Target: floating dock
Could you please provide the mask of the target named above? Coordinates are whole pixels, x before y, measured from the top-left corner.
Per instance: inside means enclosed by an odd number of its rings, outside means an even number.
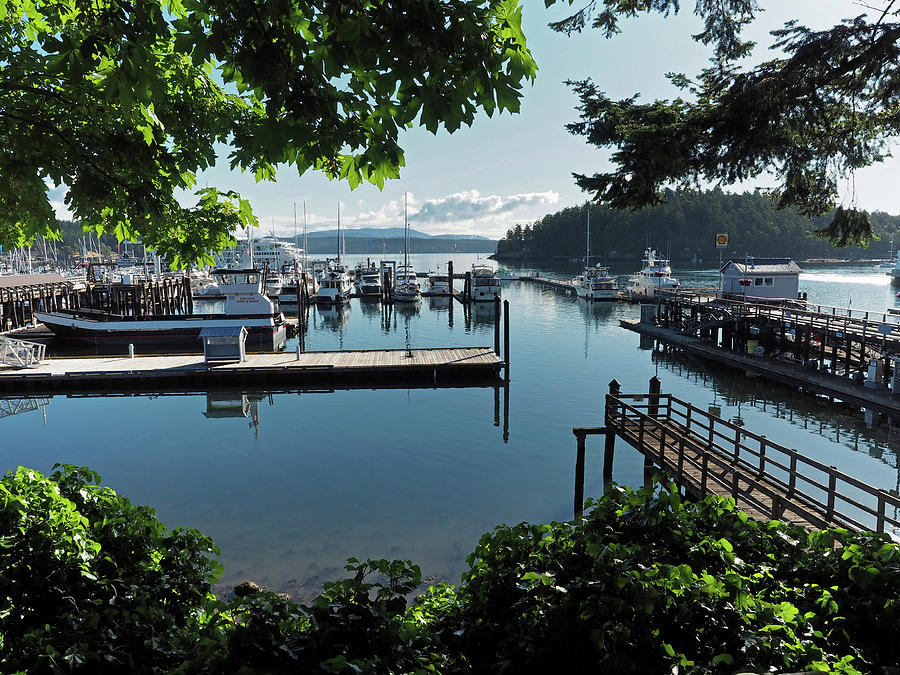
[[[191,355],[115,356],[47,359],[37,367],[24,369],[0,368],[0,391],[7,393],[30,392],[152,391],[175,389],[214,388],[226,386],[250,386],[265,387],[276,384],[292,387],[389,388],[410,385],[453,386],[493,382],[506,364],[491,347],[449,348],[337,351],[292,352],[248,354],[245,361],[207,364],[202,354]]]

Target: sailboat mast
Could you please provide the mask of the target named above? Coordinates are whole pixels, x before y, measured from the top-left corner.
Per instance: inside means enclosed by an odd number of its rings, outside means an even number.
[[[587,223],[586,246],[586,250],[585,267],[590,267],[590,204],[588,204],[587,211]]]
[[[341,264],[341,240],[340,217],[340,203],[338,203],[337,208],[337,240],[338,258],[337,262],[339,267]]]
[[[405,230],[404,247],[404,267],[406,268],[408,264],[409,232],[408,227],[408,199],[406,191],[404,194],[404,226]]]
[[[306,203],[304,199],[303,206],[303,238],[304,244],[303,248],[304,252],[303,256],[304,262],[304,270],[306,270],[308,266],[307,262],[308,239],[307,232],[307,220]]]

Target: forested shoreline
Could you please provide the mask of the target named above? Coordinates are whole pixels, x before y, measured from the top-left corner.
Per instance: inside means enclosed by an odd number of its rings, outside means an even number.
[[[880,239],[863,248],[854,246],[836,249],[827,240],[817,236],[816,231],[828,225],[834,217],[829,214],[812,220],[791,209],[777,209],[767,196],[759,192],[729,193],[717,189],[705,192],[666,191],[666,203],[636,211],[618,211],[606,207],[590,206],[591,252],[594,260],[638,260],[648,246],[668,255],[675,261],[689,261],[695,256],[710,261],[718,257],[714,238],[719,233],[728,233],[729,245],[723,252],[725,257],[739,257],[747,254],[758,257],[786,256],[799,260],[818,258],[855,260],[887,258],[890,254],[892,235],[900,247],[900,217],[881,212],[870,213],[874,230]],[[557,211],[525,226],[517,224],[498,243],[495,259],[507,261],[527,260],[532,261],[583,258],[585,254],[588,203]]]

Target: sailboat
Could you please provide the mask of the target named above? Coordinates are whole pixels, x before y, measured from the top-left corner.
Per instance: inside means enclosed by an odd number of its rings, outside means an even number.
[[[409,264],[408,257],[410,238],[408,220],[408,212],[407,195],[405,192],[404,199],[404,226],[405,230],[404,247],[404,263],[397,268],[395,283],[392,293],[392,297],[394,301],[406,302],[413,302],[421,299],[421,290],[417,275],[413,267]]]
[[[326,304],[341,304],[349,301],[352,288],[352,281],[346,268],[342,263],[342,253],[340,219],[340,204],[338,204],[337,217],[338,247],[338,254],[337,261],[326,270],[321,280],[319,289],[316,296],[318,302]]]
[[[578,297],[591,301],[596,300],[605,300],[612,301],[618,299],[618,287],[617,280],[609,274],[608,268],[603,266],[590,264],[591,257],[590,246],[590,208],[588,205],[585,265],[583,272],[571,281]]]
[[[893,249],[893,235],[892,233],[891,240],[889,258],[886,260],[881,261],[878,265],[878,269],[892,270],[895,266],[895,257]]]

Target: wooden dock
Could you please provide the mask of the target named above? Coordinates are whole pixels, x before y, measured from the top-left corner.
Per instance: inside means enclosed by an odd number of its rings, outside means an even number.
[[[0,368],[0,391],[7,393],[36,392],[148,391],[246,386],[264,387],[277,384],[292,387],[388,388],[412,385],[429,386],[455,386],[495,381],[505,363],[491,347],[336,351],[292,352],[248,354],[246,361],[206,364],[203,354],[137,356],[133,358],[116,356],[48,359],[37,367],[25,369]]]
[[[802,360],[790,357],[780,358],[750,355],[720,347],[698,337],[682,334],[672,329],[632,320],[620,320],[620,326],[674,347],[690,355],[719,363],[772,379],[780,383],[802,388],[836,398],[853,404],[870,408],[893,415],[900,414],[900,398],[895,398],[887,387],[868,387],[853,380],[848,376],[834,374],[826,370],[815,370],[805,365]]]
[[[659,379],[653,377],[648,394],[620,394],[618,382],[612,380],[606,400],[605,426],[601,428],[574,428],[573,432],[578,440],[575,506],[577,519],[583,500],[585,437],[592,434],[605,433],[604,480],[611,479],[615,438],[619,437],[645,456],[645,477],[655,467],[672,478],[689,495],[698,498],[711,494],[734,498],[737,508],[757,520],[780,519],[812,529],[840,527],[856,531],[900,532],[900,520],[897,515],[900,500],[897,496],[858,480],[836,469],[709,413],[672,395],[659,393]]]

